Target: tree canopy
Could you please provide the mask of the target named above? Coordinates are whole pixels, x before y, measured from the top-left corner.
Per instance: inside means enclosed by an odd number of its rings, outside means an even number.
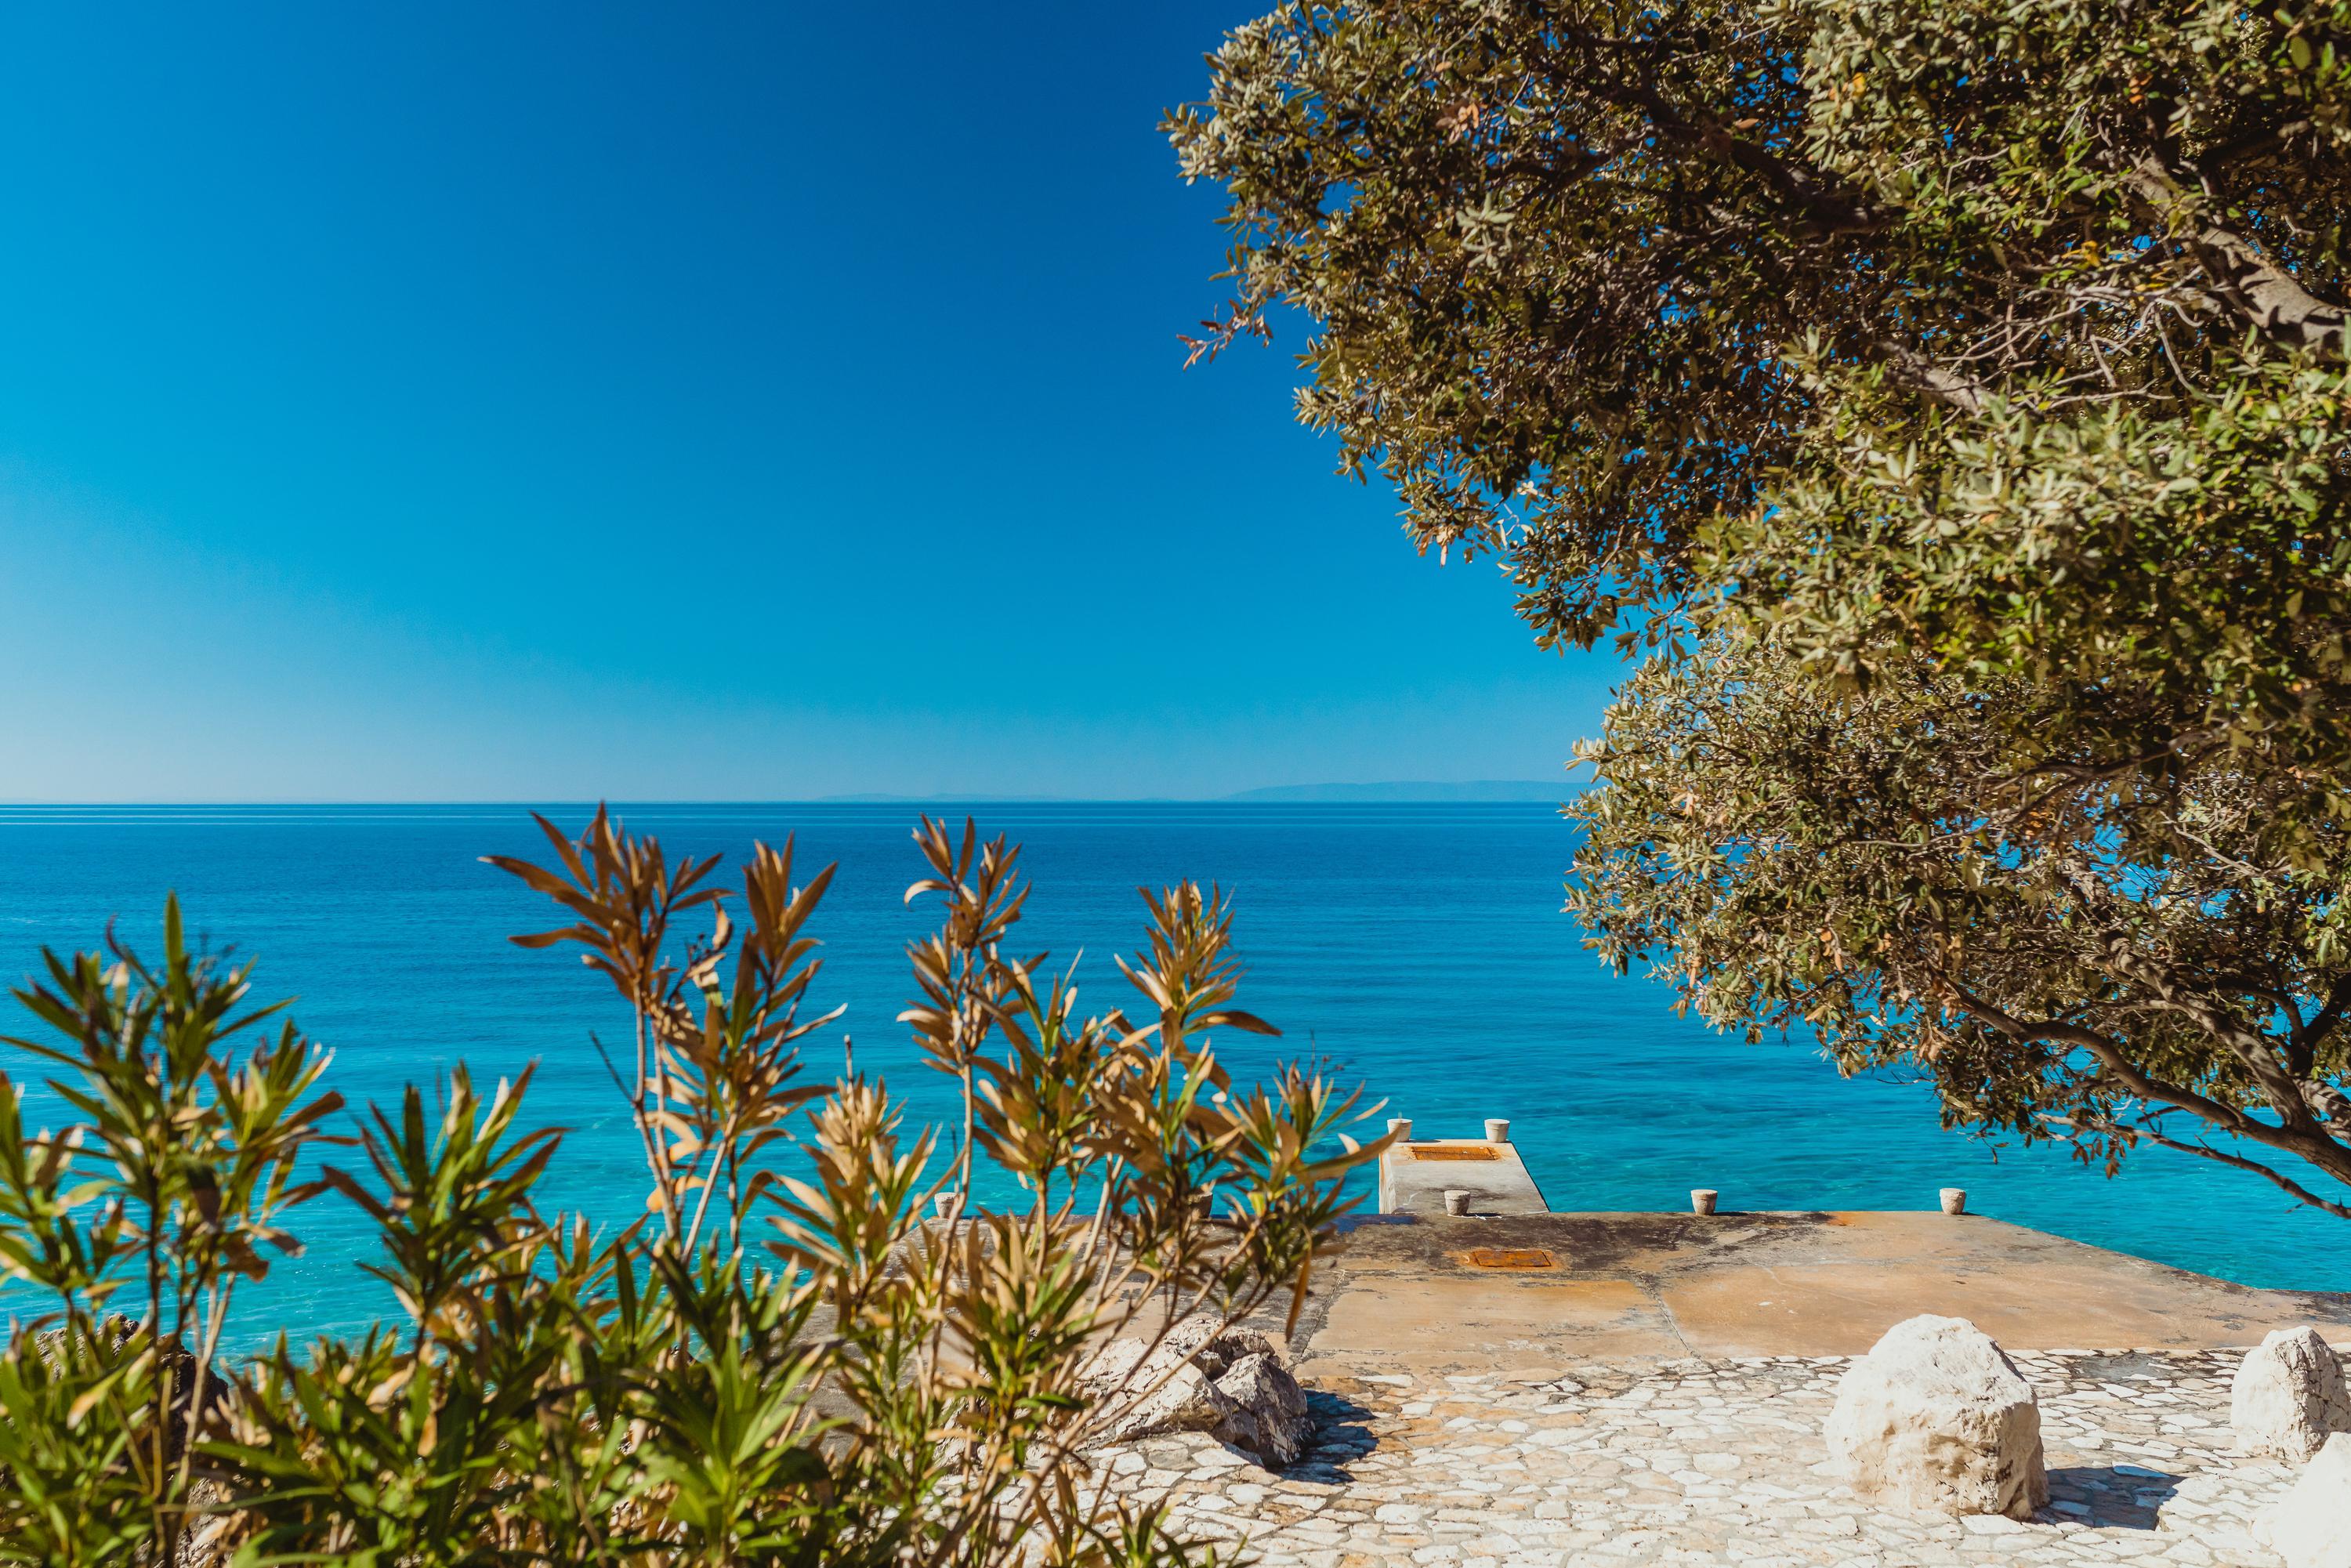
[[[1211,58],[1208,96],[1168,118],[1183,172],[1227,190],[1233,301],[1195,350],[1267,333],[1284,307],[1311,320],[1300,416],[1337,435],[1347,470],[1393,480],[1419,548],[1501,557],[1541,643],[1588,644],[1612,632],[1661,650],[1627,685],[1599,743],[1571,901],[1614,962],[1654,961],[1706,1015],[1732,1027],[1814,1026],[1844,1064],[1924,1063],[1957,1124],[2068,1137],[2109,1163],[2142,1136],[2245,1164],[2332,1207],[2351,1176],[2340,1024],[2351,990],[2342,941],[2351,800],[2351,464],[2345,459],[2351,5],[2195,0],[1368,0],[1287,5],[1232,33]],[[2180,1113],[2236,1136],[2220,1146],[2179,1128]]]

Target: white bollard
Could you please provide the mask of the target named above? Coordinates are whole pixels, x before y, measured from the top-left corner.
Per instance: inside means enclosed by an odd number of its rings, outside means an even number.
[[[1967,1195],[1965,1189],[1955,1187],[1944,1187],[1939,1192],[1940,1207],[1943,1213],[1949,1215],[1961,1215],[1965,1213]]]
[[[1411,1142],[1413,1123],[1409,1118],[1390,1118],[1386,1124],[1388,1131],[1395,1135],[1397,1144]]]
[[[1698,1215],[1711,1215],[1715,1213],[1719,1195],[1716,1189],[1691,1189],[1690,1197],[1693,1213]]]
[[[1509,1144],[1510,1122],[1507,1119],[1489,1118],[1484,1123],[1486,1141],[1492,1144]]]
[[[1470,1212],[1469,1206],[1472,1195],[1469,1191],[1462,1189],[1445,1189],[1443,1196],[1446,1213],[1450,1216],[1466,1216]]]

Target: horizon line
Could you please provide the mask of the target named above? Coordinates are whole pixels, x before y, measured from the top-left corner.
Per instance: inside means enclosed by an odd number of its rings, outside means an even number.
[[[1590,787],[1589,780],[1472,780],[1465,781],[1390,781],[1265,786],[1217,794],[1081,795],[996,791],[861,791],[786,796],[447,796],[387,797],[325,796],[266,798],[215,797],[0,798],[0,810],[90,809],[534,807],[592,808],[596,806],[658,807],[975,804],[1099,805],[1335,804],[1533,804],[1577,794]]]

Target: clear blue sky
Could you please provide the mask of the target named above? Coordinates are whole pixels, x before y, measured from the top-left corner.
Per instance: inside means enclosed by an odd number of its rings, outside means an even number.
[[[1497,572],[1416,559],[1396,528],[1393,496],[1333,477],[1330,446],[1289,418],[1297,337],[1186,373],[1175,337],[1217,303],[1216,193],[1180,185],[1155,118],[1204,84],[1200,57],[1252,4],[961,4],[934,5],[13,6],[0,19],[0,800],[783,798],[851,791],[1198,794],[1318,779],[1551,778],[1597,716],[1614,661],[1536,652]]]

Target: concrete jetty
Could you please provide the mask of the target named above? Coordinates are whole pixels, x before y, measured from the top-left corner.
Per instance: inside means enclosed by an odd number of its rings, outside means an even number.
[[[1319,1270],[1292,1347],[1302,1362],[1335,1374],[1562,1368],[1600,1359],[1859,1355],[1896,1322],[1925,1312],[1967,1316],[2010,1350],[2215,1348],[2255,1343],[2271,1329],[2306,1322],[2351,1340],[2351,1295],[2252,1289],[1986,1218],[1928,1212],[1499,1215],[1485,1218],[1401,1214],[1363,1217],[1339,1256]]]
[[[2012,1351],[2108,1348],[2199,1350],[2253,1343],[2271,1329],[2306,1322],[2351,1338],[2351,1295],[2252,1289],[1980,1216],[1924,1211],[1673,1214],[1552,1212],[1514,1145],[1489,1139],[1405,1139],[1383,1154],[1378,1169],[1378,1213],[1357,1220],[1343,1252],[1318,1275],[1292,1347],[1301,1359],[1332,1368],[1477,1371],[1632,1358],[1855,1355],[1865,1352],[1892,1323],[1923,1312],[1967,1316]],[[1467,1193],[1466,1214],[1447,1214],[1446,1191]]]
[[[1489,1217],[1523,1217],[1548,1214],[1550,1209],[1514,1144],[1487,1139],[1400,1141],[1383,1153],[1378,1163],[1378,1209],[1384,1215],[1444,1216],[1444,1194],[1450,1190],[1467,1193],[1469,1214]]]

